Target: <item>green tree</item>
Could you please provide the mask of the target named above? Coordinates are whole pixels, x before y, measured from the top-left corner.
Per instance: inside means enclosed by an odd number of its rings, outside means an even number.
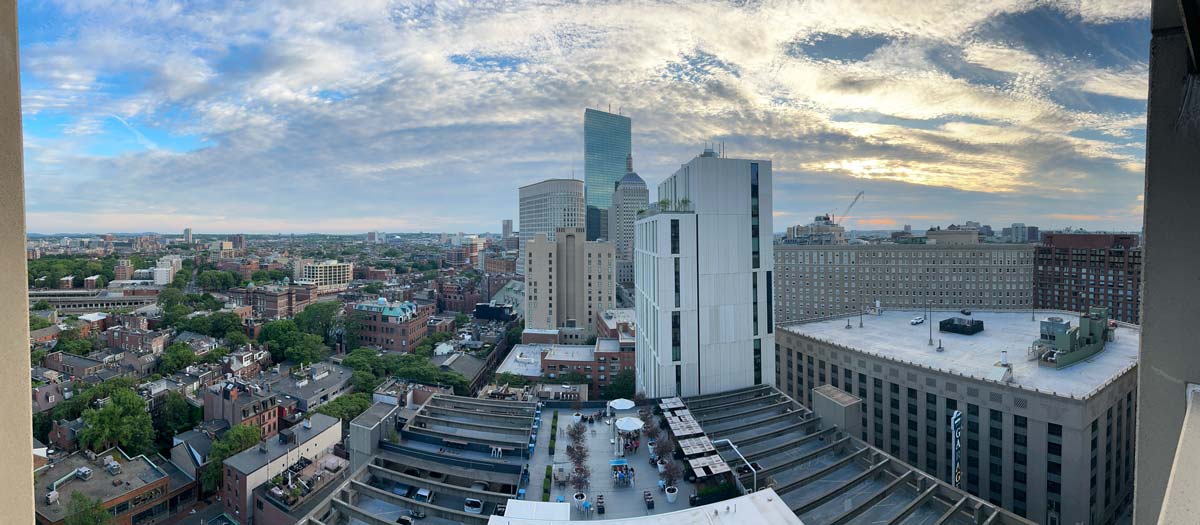
[[[292,320],[276,320],[264,324],[258,336],[259,341],[267,346],[275,361],[281,361],[285,359],[285,354],[287,349],[298,344],[304,336]]]
[[[169,327],[176,327],[187,321],[186,316],[192,313],[192,308],[182,304],[178,304],[164,308],[162,325]]]
[[[383,290],[383,284],[378,282],[373,282],[367,284],[360,288],[361,291],[366,294],[376,295],[380,294]]]
[[[50,321],[43,317],[35,315],[30,315],[29,320],[29,331],[37,330],[48,327],[54,325]]]
[[[505,336],[506,341],[509,347],[513,347],[521,342],[521,337],[524,327],[524,321],[522,321],[507,330]]]
[[[73,491],[68,499],[64,525],[113,525],[115,521],[113,515],[103,507],[101,501],[90,497],[78,491]]]
[[[242,331],[237,329],[232,329],[225,333],[224,337],[227,343],[232,347],[239,347],[248,344],[250,341],[249,337]]]
[[[219,347],[213,349],[206,353],[197,360],[197,362],[202,363],[214,364],[220,362],[221,358],[229,354],[229,349],[224,347]]]
[[[54,351],[60,351],[71,354],[80,355],[86,355],[96,350],[100,349],[101,345],[98,339],[94,337],[88,338],[83,338],[78,329],[68,329],[59,333],[57,341],[54,347]]]
[[[320,336],[324,339],[327,344],[332,344],[330,333],[332,328],[336,325],[338,317],[342,309],[341,303],[336,301],[321,302],[307,306],[303,311],[295,316],[295,325],[303,332]]]
[[[166,288],[160,292],[157,298],[157,303],[165,308],[181,304],[185,301],[186,295],[180,289],[174,288]]]
[[[582,373],[571,371],[569,372],[560,373],[555,380],[557,382],[572,384],[591,383]]]
[[[456,328],[461,328],[465,326],[471,322],[471,317],[467,315],[462,313],[457,313],[454,318],[454,324]]]
[[[343,358],[342,365],[352,369],[356,372],[362,371],[370,373],[374,375],[385,375],[386,371],[384,368],[383,361],[378,355],[376,351],[368,348],[359,348],[352,351]]]
[[[208,466],[204,469],[200,477],[203,489],[209,492],[216,490],[221,484],[223,473],[222,463],[226,459],[259,443],[261,439],[260,429],[256,426],[240,424],[231,428],[221,437],[214,441],[210,449]]]
[[[47,301],[43,299],[37,301],[32,305],[31,310],[49,310],[54,309],[52,305]]]
[[[119,445],[123,450],[132,455],[153,452],[154,431],[153,424],[144,399],[131,389],[113,391],[110,398],[103,407],[84,409],[82,416],[86,425],[78,433],[80,443],[93,450],[98,451],[112,444]]]
[[[181,342],[171,343],[163,353],[160,359],[159,366],[159,371],[165,375],[170,375],[195,363],[197,359],[195,352],[186,344]]]
[[[172,391],[167,393],[164,403],[161,416],[155,419],[154,423],[158,444],[169,446],[173,437],[181,432],[191,429],[200,421],[201,417],[197,408],[192,406],[182,395],[177,392]]]
[[[355,391],[368,393],[373,392],[376,387],[382,382],[376,375],[368,371],[359,371],[355,370],[351,377],[351,384]]]
[[[631,399],[635,396],[635,385],[636,377],[633,369],[629,368],[625,368],[612,377],[609,385],[605,390],[605,397],[609,399],[616,399],[620,398]]]
[[[324,345],[320,336],[311,334],[307,334],[296,344],[286,349],[284,353],[287,359],[301,363],[315,363],[324,360],[330,353],[329,348]]]
[[[343,423],[347,423],[369,408],[373,403],[371,393],[353,393],[340,396],[322,405],[315,410],[318,413],[324,414],[341,419]]]
[[[513,387],[519,388],[528,385],[531,381],[522,376],[508,372],[503,372],[496,374],[494,379],[496,384],[500,385],[507,384]]]
[[[206,290],[215,291],[222,291],[238,285],[243,281],[239,276],[231,272],[219,270],[204,270],[199,273],[197,277],[197,285]]]

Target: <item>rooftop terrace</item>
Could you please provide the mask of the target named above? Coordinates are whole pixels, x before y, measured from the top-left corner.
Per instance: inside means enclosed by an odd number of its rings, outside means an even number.
[[[108,502],[152,484],[162,483],[164,497],[169,482],[167,473],[144,456],[128,457],[118,449],[110,449],[93,460],[80,451],[35,471],[35,481],[37,493],[36,512],[52,523],[66,519],[67,503],[73,493],[78,492],[102,502]],[[106,470],[103,459],[109,456],[121,467],[115,475]],[[57,490],[59,500],[55,503],[48,503],[46,495]],[[89,479],[83,479],[75,474],[80,469],[90,469]]]
[[[863,316],[864,327],[858,328],[858,318],[852,318],[848,330],[845,317],[793,323],[781,326],[780,330],[831,343],[868,354],[958,375],[987,380],[993,374],[1005,351],[1012,368],[1011,385],[1065,397],[1084,398],[1136,365],[1141,329],[1135,325],[1117,323],[1114,340],[1106,344],[1104,349],[1091,357],[1063,369],[1040,366],[1035,354],[1028,356],[1032,343],[1039,338],[1040,322],[1050,317],[1060,317],[1078,326],[1079,313],[1039,310],[1032,317],[1030,312],[973,312],[969,318],[984,321],[984,331],[973,335],[940,332],[937,325],[943,319],[963,316],[958,312],[935,311],[924,324],[912,325],[909,320],[926,313],[919,310],[888,310],[879,315]],[[933,345],[929,344],[931,324]],[[944,351],[937,351],[939,341]]]

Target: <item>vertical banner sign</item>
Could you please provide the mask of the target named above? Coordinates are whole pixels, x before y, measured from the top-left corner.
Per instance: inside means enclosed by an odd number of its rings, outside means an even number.
[[[952,414],[950,428],[952,439],[951,447],[952,453],[952,482],[954,487],[961,488],[961,479],[962,475],[961,464],[961,443],[962,421],[962,413],[956,409]]]

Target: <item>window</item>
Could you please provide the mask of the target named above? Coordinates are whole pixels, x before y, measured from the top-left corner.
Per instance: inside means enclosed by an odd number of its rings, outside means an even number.
[[[757,385],[762,384],[762,362],[761,339],[754,339],[753,346],[754,384]]]
[[[678,310],[671,313],[672,333],[672,361],[681,361],[681,314]]]
[[[671,219],[670,222],[671,233],[670,231],[671,254],[676,255],[680,254],[680,238],[679,219]]]
[[[752,251],[752,268],[757,270],[760,266],[760,246],[759,223],[759,163],[751,163],[750,168],[751,172],[750,176],[751,182],[751,229]]]

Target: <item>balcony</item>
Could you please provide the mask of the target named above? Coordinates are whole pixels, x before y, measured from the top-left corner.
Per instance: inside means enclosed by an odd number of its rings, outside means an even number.
[[[684,200],[673,202],[665,200],[651,203],[646,210],[639,210],[636,218],[641,219],[651,217],[663,213],[694,213],[693,205],[689,199],[682,199]]]

